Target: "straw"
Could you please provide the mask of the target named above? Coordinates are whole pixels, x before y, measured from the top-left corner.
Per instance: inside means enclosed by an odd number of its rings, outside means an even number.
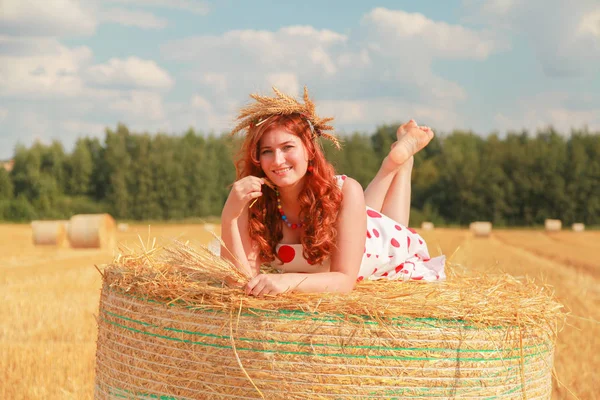
[[[551,288],[526,279],[518,280],[508,275],[452,276],[444,283],[381,281],[361,282],[353,292],[346,294],[303,294],[290,292],[282,295],[260,298],[246,296],[241,288],[224,286],[225,279],[244,284],[249,278],[205,247],[195,248],[180,242],[174,242],[163,248],[153,248],[120,256],[104,269],[96,365],[96,398],[165,398],[173,399],[218,398],[353,399],[362,398],[436,398],[445,397],[550,399],[556,334],[564,322],[562,307],[554,298]],[[233,330],[233,313],[239,317]]]

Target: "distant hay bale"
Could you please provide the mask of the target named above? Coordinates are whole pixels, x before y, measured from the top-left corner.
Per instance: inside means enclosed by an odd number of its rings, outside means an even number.
[[[120,232],[127,232],[129,228],[129,225],[126,223],[119,223],[117,226],[117,230]]]
[[[422,222],[421,227],[422,230],[429,231],[434,229],[434,224],[431,222]]]
[[[561,307],[550,295],[547,287],[539,287],[531,281],[519,281],[508,275],[454,278],[442,283],[371,281],[359,284],[350,294],[286,294],[275,297],[259,298],[246,296],[241,289],[223,286],[224,277],[244,283],[244,276],[205,248],[198,252],[181,243],[163,256],[156,250],[120,257],[104,270],[98,321],[95,398],[174,399],[305,399],[320,398],[343,399],[383,399],[413,397],[490,399],[547,399],[551,397],[555,335],[564,317]]]
[[[545,222],[545,230],[548,232],[553,232],[560,231],[562,228],[562,224],[561,220],[553,219],[546,219]]]
[[[62,246],[65,242],[67,235],[67,231],[68,221],[59,220],[53,221],[42,221],[36,220],[31,223],[33,238],[33,245],[45,245]]]
[[[116,227],[115,220],[108,214],[80,214],[72,217],[70,221],[70,225],[68,233],[69,241],[72,248],[114,248],[116,245]]]
[[[472,222],[469,226],[470,231],[477,237],[487,237],[491,235],[492,229],[492,223],[487,221],[474,221],[476,222]]]
[[[575,232],[584,232],[585,230],[585,224],[581,223],[573,223],[572,226],[572,230]]]

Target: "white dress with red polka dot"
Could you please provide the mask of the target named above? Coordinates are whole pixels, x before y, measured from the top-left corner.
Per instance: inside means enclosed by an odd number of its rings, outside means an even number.
[[[436,281],[445,279],[444,267],[445,263],[445,256],[430,258],[427,246],[422,237],[414,230],[404,226],[368,206],[366,211],[367,223],[367,234],[364,252],[357,280],[367,279],[372,280],[384,279],[395,280],[413,280]],[[276,248],[277,253],[282,262],[277,259],[271,264],[283,272],[324,272],[329,271],[329,259],[319,265],[310,265],[302,255],[302,244],[279,244]],[[336,176],[337,183],[341,188],[346,177],[345,175]]]

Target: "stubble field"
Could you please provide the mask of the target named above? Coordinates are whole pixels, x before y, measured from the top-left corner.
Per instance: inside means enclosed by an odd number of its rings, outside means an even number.
[[[0,225],[0,399],[89,399],[93,397],[96,326],[95,316],[97,312],[101,283],[100,275],[94,266],[109,262],[113,257],[112,251],[71,249],[67,247],[34,247],[31,240],[31,228],[27,225]],[[600,242],[600,231],[577,233],[565,231],[552,234],[530,230],[495,230],[490,238],[475,238],[465,229],[437,229],[421,233],[428,243],[431,255],[446,254],[457,272],[469,274],[506,272],[516,276],[528,276],[552,286],[558,298],[572,315],[559,335],[555,360],[555,370],[560,383],[555,378],[553,399],[596,399],[600,381],[600,260],[597,252]],[[200,225],[169,225],[152,225],[150,236],[167,239],[178,238],[201,243],[209,242],[211,235]],[[138,235],[145,239],[149,236],[147,225],[137,225],[118,235],[119,242],[131,245],[139,241]]]

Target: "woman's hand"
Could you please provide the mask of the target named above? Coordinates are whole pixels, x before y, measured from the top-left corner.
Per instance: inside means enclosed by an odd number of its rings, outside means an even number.
[[[255,296],[274,295],[280,294],[294,289],[294,287],[298,285],[297,279],[290,275],[286,274],[259,274],[250,280],[247,284],[245,290],[246,294]]]
[[[242,213],[247,203],[261,196],[262,194],[262,185],[265,183],[263,178],[261,178],[254,176],[247,176],[235,182],[233,185],[227,200],[224,206],[223,213],[224,214],[231,218],[238,218]]]

